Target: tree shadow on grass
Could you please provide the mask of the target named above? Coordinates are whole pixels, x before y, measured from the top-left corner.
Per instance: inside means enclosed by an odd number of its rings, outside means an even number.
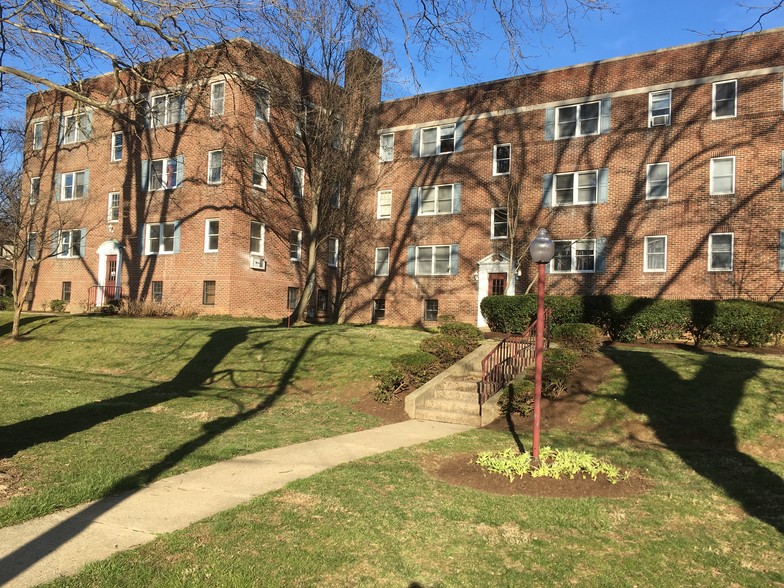
[[[135,494],[136,490],[117,494],[129,488],[137,489],[149,483],[218,436],[273,406],[284,393],[293,379],[306,354],[322,331],[316,331],[306,339],[293,359],[281,375],[273,392],[257,405],[247,410],[240,409],[232,416],[218,418],[203,425],[201,434],[184,443],[147,468],[119,480],[107,493],[107,497],[97,501],[75,515],[68,518],[0,560],[0,586],[5,584],[22,573],[41,559],[79,534],[101,515],[111,510]],[[100,411],[89,405],[0,428],[0,438],[4,444],[12,439],[13,432],[20,432],[33,421],[36,434],[28,435],[24,442],[12,444],[18,450],[31,444],[60,439],[120,415],[140,410],[175,397],[191,396],[205,383],[227,375],[225,370],[216,371],[216,367],[233,348],[246,340],[249,332],[255,328],[236,327],[215,331],[210,340],[170,382],[114,398],[111,405]],[[47,431],[46,425],[53,426],[53,431]]]
[[[694,471],[720,488],[750,515],[784,533],[784,479],[739,450],[733,418],[742,399],[747,382],[759,372],[763,365],[760,360],[747,356],[732,357],[713,353],[701,353],[702,361],[698,372],[693,379],[685,379],[651,353],[629,350],[609,349],[604,352],[624,370],[628,383],[624,395],[619,398],[637,413],[646,415],[650,425],[663,444],[678,455]]]
[[[54,321],[58,320],[58,318],[51,315],[28,315],[20,319],[20,328],[35,322],[40,321],[45,319],[49,319],[47,323],[42,323],[31,329],[21,334],[22,338],[34,330]],[[13,324],[10,319],[7,323],[0,323],[0,338],[11,333]]]

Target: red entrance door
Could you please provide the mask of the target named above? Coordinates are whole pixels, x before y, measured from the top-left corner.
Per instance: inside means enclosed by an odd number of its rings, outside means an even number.
[[[499,295],[504,295],[506,290],[506,285],[507,275],[504,273],[489,273],[488,293],[492,296]]]
[[[106,275],[104,293],[104,301],[113,300],[117,298],[117,289],[116,285],[117,275],[117,255],[111,255],[106,257]]]

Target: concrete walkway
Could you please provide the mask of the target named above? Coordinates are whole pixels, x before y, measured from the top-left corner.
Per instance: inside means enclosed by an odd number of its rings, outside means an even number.
[[[185,528],[195,522],[281,487],[292,481],[307,477],[340,464],[365,457],[441,438],[471,429],[464,425],[412,420],[377,428],[255,453],[161,480],[139,490],[113,496],[14,526],[0,529],[0,586],[17,587],[32,586],[78,572],[85,564],[103,559],[115,553],[151,541],[161,534]]]

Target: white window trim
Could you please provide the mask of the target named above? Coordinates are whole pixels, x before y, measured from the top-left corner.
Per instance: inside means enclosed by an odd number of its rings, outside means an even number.
[[[225,81],[218,81],[212,83],[210,86],[210,116],[213,117],[222,116],[225,111],[225,90],[226,86]],[[221,87],[223,88],[223,95],[221,98],[217,99],[215,95],[216,88]],[[220,102],[220,109],[216,108],[218,99]]]
[[[654,128],[658,126],[670,126],[672,119],[672,89],[666,89],[668,90],[655,91],[649,92],[648,114],[648,128]],[[662,94],[667,94],[668,96],[669,107],[667,115],[667,122],[662,125],[654,125],[653,102],[654,95],[660,95]],[[656,115],[659,116],[666,116],[664,115]]]
[[[251,221],[250,226],[250,231],[249,244],[250,254],[256,256],[264,257],[265,247],[266,225],[260,221]],[[255,251],[252,249],[253,237],[252,238],[254,224],[258,224],[260,227],[260,235],[259,239],[260,245],[260,251]]]
[[[647,164],[646,169],[646,200],[667,200],[669,197],[669,191],[670,169],[669,162],[655,162],[657,163]],[[667,170],[666,191],[665,196],[652,196],[651,194],[650,171],[653,166],[665,165]]]
[[[170,158],[166,158],[151,160],[149,162],[147,181],[147,191],[151,192],[177,189],[177,169],[178,161],[177,157],[172,157]],[[158,162],[162,162],[162,167],[161,186],[156,188],[152,188],[152,179],[154,175],[153,170],[154,164]],[[174,161],[174,186],[168,186],[169,182],[169,162]]]
[[[733,118],[737,117],[738,87],[737,79],[731,80],[724,80],[712,83],[712,119],[717,120]],[[717,116],[716,111],[716,94],[717,86],[730,83],[734,83],[733,115],[727,115]]]
[[[444,184],[440,185],[419,187],[418,198],[417,216],[434,216],[454,214],[455,184]],[[438,195],[441,189],[447,187],[451,188],[450,210],[447,212],[438,212]],[[434,203],[434,208],[433,212],[423,212],[422,208],[423,202],[423,192],[427,189],[434,189],[436,195]]]
[[[80,253],[81,247],[81,229],[66,229],[57,231],[58,244],[57,242],[57,252],[56,257],[63,259],[76,259],[81,257]],[[78,234],[80,241],[80,248],[74,256],[73,252],[73,237],[74,233]],[[67,253],[63,253],[63,247],[64,243],[63,238],[63,234],[68,234],[68,246]]]
[[[29,205],[35,205],[40,197],[41,178],[38,176],[30,178]],[[37,179],[38,187],[37,192],[34,188]]]
[[[710,195],[731,195],[735,194],[736,182],[736,165],[735,156],[726,156],[722,157],[710,158]],[[732,160],[732,187],[730,192],[716,192],[714,188],[714,172],[715,162],[719,160]]]
[[[145,255],[171,255],[175,254],[174,245],[174,241],[176,240],[177,222],[175,221],[168,222],[145,224],[145,236],[144,234],[145,242]],[[172,251],[163,250],[164,240],[164,227],[171,224],[174,228],[173,245]],[[159,226],[159,246],[157,251],[152,251],[150,247],[150,232],[152,226]]]
[[[511,143],[506,143],[504,144],[500,144],[494,145],[493,150],[493,176],[510,175],[511,171]],[[499,160],[497,156],[497,152],[499,147],[509,147],[509,171],[503,172],[498,172],[498,168],[497,165]]]
[[[291,252],[291,243],[292,245],[291,237],[293,233],[297,233],[297,246],[296,257],[290,257],[290,261],[299,262],[302,260],[302,236],[303,238],[302,230],[291,230],[290,235],[289,248]]]
[[[338,266],[339,254],[339,239],[336,237],[329,237],[327,241],[327,265],[334,268]]]
[[[218,185],[222,183],[223,156],[223,150],[218,150],[208,151],[207,179],[207,184],[212,185]],[[217,180],[212,180],[213,160],[218,152],[220,155],[220,161],[219,176]]]
[[[268,123],[270,121],[271,107],[271,92],[266,88],[256,88],[253,95],[254,105],[254,116],[255,120],[260,120]],[[266,94],[266,103],[261,101],[261,94]],[[262,116],[256,116],[260,109]],[[263,104],[265,108],[258,108],[258,106],[262,106]]]
[[[491,229],[491,240],[503,240],[508,239],[509,230],[508,207],[499,207],[491,209],[490,227]],[[507,212],[507,224],[506,222],[507,230],[507,235],[501,236],[495,236],[495,228],[496,224],[495,219],[495,215],[497,210],[503,210]]]
[[[392,210],[392,190],[380,190],[377,194],[377,212],[376,219],[390,219]],[[389,214],[383,216],[381,210],[382,203],[382,195],[389,195]]]
[[[214,236],[219,239],[220,227],[220,220],[216,218],[205,219],[204,242],[204,253],[218,253],[218,247],[210,248],[209,244],[210,240],[210,237]],[[210,232],[211,223],[215,222],[219,223],[218,224],[218,230],[214,233]]]
[[[666,235],[652,235],[650,236],[645,236],[644,241],[644,260],[643,271],[646,273],[662,273],[666,272],[667,264],[668,244]],[[648,249],[648,241],[651,239],[664,239],[664,267],[661,269],[651,269],[648,265],[648,258],[649,254]]]
[[[268,159],[265,155],[259,154],[253,154],[252,187],[267,190],[267,183],[268,179],[267,175],[268,171]],[[255,166],[257,157],[262,161],[261,172],[261,183],[259,184],[253,183],[253,176],[256,172],[256,168]]]
[[[374,264],[374,276],[389,276],[390,254],[390,247],[379,247],[375,249]],[[387,255],[386,272],[378,273],[379,262],[379,251],[386,251]]]
[[[379,141],[379,157],[381,162],[389,162],[393,161],[394,157],[394,141],[395,133],[381,133]],[[384,142],[384,137],[391,137],[391,146],[389,149],[385,149]]]
[[[451,265],[452,257],[452,245],[430,245],[426,246],[416,246],[415,267],[415,275],[430,276],[448,276],[452,274],[452,269]],[[449,264],[445,273],[434,273],[436,261],[435,250],[438,248],[446,248],[448,252]],[[431,273],[419,273],[420,259],[420,251],[424,249],[432,249],[431,262]]]
[[[62,173],[60,177],[60,201],[67,201],[80,200],[86,198],[88,194],[84,194],[79,197],[76,196],[76,180],[77,174],[84,173],[88,170],[84,169],[71,172]],[[66,198],[66,176],[73,176],[72,193],[70,198]]]
[[[555,268],[555,256],[550,263],[550,273],[555,274],[587,274],[596,273],[597,256],[596,253],[596,239],[579,239],[574,241],[564,240],[558,240],[554,243],[570,242],[571,246],[571,254],[570,269],[569,271],[557,270]],[[580,243],[592,243],[593,245],[594,268],[591,270],[580,270],[574,269],[577,265],[577,245]]]
[[[110,162],[117,162],[122,161],[122,152],[124,149],[124,144],[122,144],[122,140],[124,139],[122,131],[114,131],[111,135],[111,145]],[[121,151],[119,159],[116,156],[116,138],[118,135],[121,139]]]
[[[108,194],[107,209],[107,223],[115,223],[119,222],[120,210],[120,192],[111,192]],[[112,218],[112,211],[116,209],[113,205],[113,196],[117,195],[117,207],[116,205],[117,218]]]
[[[559,139],[573,138],[587,136],[592,136],[601,134],[601,129],[602,105],[601,101],[592,101],[580,103],[564,105],[556,108],[555,117],[554,136],[556,140]],[[593,133],[581,133],[580,114],[583,107],[592,104],[598,104],[597,130]],[[575,135],[560,135],[560,114],[563,109],[577,107]]]
[[[293,197],[296,199],[303,199],[305,190],[305,169],[298,166],[294,166],[293,171],[292,179]]]
[[[731,272],[734,268],[734,233],[710,233],[708,240],[708,272]],[[725,236],[728,235],[731,237],[730,246],[731,244],[730,253],[730,268],[713,268],[712,258],[713,252],[713,237],[718,236]]]
[[[82,117],[86,117],[89,122],[89,114],[86,112],[74,112],[74,113],[62,116],[61,124],[64,125],[64,129],[62,133],[62,144],[65,145],[73,144],[88,141],[91,130],[91,125],[87,127],[87,133],[81,122]],[[75,119],[74,126],[74,137],[71,141],[64,131],[68,128],[68,123],[69,119]]]
[[[420,136],[419,147],[419,157],[429,157],[443,154],[454,153],[456,145],[455,133],[457,127],[456,123],[449,123],[440,125],[427,127],[419,129]],[[436,129],[436,149],[435,153],[427,155],[423,154],[422,152],[424,144],[424,132],[432,129]],[[450,128],[451,126],[453,141],[453,147],[451,151],[441,151],[442,129]]]
[[[180,110],[178,107],[176,120],[170,120],[171,108],[171,103],[173,99],[181,99],[185,102],[186,98],[181,94],[170,92],[171,93],[153,95],[148,98],[148,107],[149,111],[148,118],[150,128],[157,128],[185,122],[179,117]],[[154,108],[154,102],[159,102],[162,98],[164,103],[163,110],[163,122],[157,124],[153,114]]]
[[[39,150],[43,148],[44,130],[44,124],[42,121],[34,123],[33,128],[33,137],[32,146],[33,150]]]
[[[599,195],[599,169],[593,170],[581,170],[573,172],[561,173],[553,174],[551,198],[551,208],[574,206],[591,206],[598,203]],[[579,174],[593,173],[596,179],[595,186],[595,195],[593,200],[589,202],[577,202],[579,191]],[[558,204],[556,195],[557,179],[560,176],[568,176],[573,175],[572,196],[572,203]]]

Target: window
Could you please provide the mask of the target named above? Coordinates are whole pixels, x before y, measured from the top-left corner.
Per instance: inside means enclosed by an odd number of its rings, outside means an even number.
[[[393,161],[394,155],[394,133],[385,133],[380,135],[380,151],[379,155],[382,162],[386,162]]]
[[[710,166],[710,195],[735,194],[735,156],[729,157],[715,158],[711,159]]]
[[[424,215],[451,214],[454,212],[458,212],[456,202],[456,185],[448,184],[448,185],[425,187],[419,189],[419,204],[418,215]]]
[[[120,206],[120,194],[117,192],[113,192],[108,194],[107,214],[107,218],[108,222],[116,222],[119,220]]]
[[[223,115],[224,111],[225,86],[225,82],[216,82],[211,84],[210,105],[210,115],[211,117]]]
[[[671,106],[671,90],[666,90],[649,93],[649,116],[648,127],[662,126],[666,126],[670,124]]]
[[[150,108],[148,120],[149,126],[153,128],[173,124],[184,122],[185,116],[186,101],[185,96],[170,94],[166,94],[152,97],[150,101]]]
[[[295,121],[294,133],[297,138],[302,138],[307,127],[308,112],[306,107],[303,107],[303,110],[296,116]]]
[[[582,241],[555,241],[555,255],[551,263],[551,269],[552,273],[588,273],[596,271],[596,240],[584,240]]]
[[[162,302],[163,294],[163,281],[153,281],[151,284],[151,293],[152,301],[158,303]]]
[[[389,257],[390,249],[386,247],[384,248],[375,248],[375,276],[385,276],[389,275]]]
[[[511,144],[504,144],[502,145],[495,145],[493,153],[493,175],[508,175],[510,172],[511,150]]]
[[[384,320],[385,316],[385,299],[374,299],[373,304],[373,313],[372,317],[373,321],[377,321]]]
[[[38,150],[42,149],[43,145],[43,136],[44,122],[38,122],[34,123],[33,130],[33,138],[32,147],[34,150]]]
[[[54,252],[58,258],[75,258],[82,257],[84,252],[84,236],[86,231],[83,229],[77,229],[73,230],[64,230],[55,232],[54,248]]]
[[[219,219],[207,219],[205,222],[205,231],[204,252],[218,252],[219,224]]]
[[[491,210],[491,239],[496,239],[507,238],[509,233],[508,220],[508,213],[507,208],[496,208]]]
[[[40,177],[32,177],[31,180],[29,202],[30,205],[34,205],[37,203],[40,193]]]
[[[92,117],[91,113],[83,113],[65,116],[61,118],[60,127],[60,144],[69,144],[84,141],[90,138],[92,130]]]
[[[71,282],[69,281],[62,282],[61,295],[61,300],[66,303],[69,303],[71,299]]]
[[[317,292],[316,310],[319,312],[328,312],[328,306],[329,294],[328,290],[322,289],[318,289]]]
[[[718,82],[713,84],[712,118],[714,119],[735,117],[737,105],[737,80],[730,80],[732,81]]]
[[[289,287],[287,293],[287,309],[292,310],[296,308],[299,300],[299,288],[295,287]]]
[[[184,173],[184,159],[182,155],[176,158],[167,158],[143,162],[142,169],[142,187],[146,186],[146,191],[150,191],[174,189],[181,185]]]
[[[646,178],[646,199],[668,199],[669,170],[669,163],[656,163],[647,165]]]
[[[338,263],[339,242],[338,238],[334,237],[328,237],[328,251],[327,262],[328,266],[333,267],[337,267]]]
[[[203,296],[202,305],[215,305],[216,281],[203,281]]]
[[[267,189],[267,157],[259,154],[254,154],[253,159],[252,182],[253,187],[263,189]]]
[[[270,120],[270,94],[268,90],[263,88],[260,88],[255,91],[254,99],[255,105],[255,119],[267,122]]]
[[[208,152],[208,176],[207,180],[208,184],[220,184],[222,180],[222,149]]]
[[[294,198],[302,199],[304,195],[304,190],[305,172],[304,168],[300,167],[294,167],[293,172],[292,185],[293,183],[293,192]]]
[[[588,135],[599,134],[600,103],[599,101],[558,108],[556,110],[556,138],[575,137]]]
[[[89,176],[89,170],[84,170],[80,171],[60,174],[56,178],[56,185],[59,178],[59,185],[56,190],[56,195],[59,195],[59,200],[67,201],[77,199],[85,198],[88,194]]]
[[[344,129],[343,121],[339,120],[332,120],[332,139],[331,144],[332,148],[336,149],[340,149],[343,144],[343,127]]]
[[[378,192],[377,209],[377,218],[382,219],[386,219],[391,218],[392,194],[392,190],[383,190]]]
[[[579,172],[555,175],[554,194],[554,199],[553,206],[588,204],[592,204],[597,202],[598,184],[598,170],[592,170]]]
[[[179,222],[165,222],[145,225],[145,253],[149,255],[179,253]]]
[[[413,131],[420,134],[420,149],[419,156],[423,157],[447,153],[455,152],[455,124],[446,125],[426,128]]]
[[[256,221],[251,221],[250,226],[250,253],[253,255],[264,256],[265,226],[263,223]]]
[[[298,230],[292,230],[290,234],[290,257],[291,261],[301,261],[302,245],[302,231]]]
[[[26,246],[27,256],[30,259],[35,259],[37,254],[37,234],[32,232],[28,234]]]
[[[332,191],[330,197],[330,206],[334,209],[340,209],[340,204],[341,184],[339,180],[333,183],[332,187]]]
[[[733,267],[733,257],[734,233],[717,233],[709,235],[708,271],[732,271]]]
[[[644,272],[664,272],[666,269],[667,236],[645,236],[644,267]]]
[[[784,229],[779,231],[779,270],[784,272]]]
[[[117,162],[122,160],[123,152],[123,135],[122,131],[112,132],[111,139],[111,162]]]
[[[438,321],[438,299],[429,299],[425,300],[424,309],[424,321]]]
[[[451,264],[451,245],[444,245],[442,246],[422,246],[416,248],[416,275],[450,275],[452,269]]]

